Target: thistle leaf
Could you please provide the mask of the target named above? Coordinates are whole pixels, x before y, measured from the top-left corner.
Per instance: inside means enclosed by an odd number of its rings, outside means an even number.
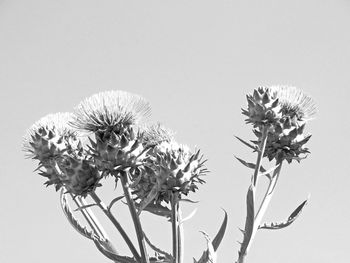
[[[254,150],[255,151],[259,150],[257,148],[257,147],[249,143],[242,139],[237,136],[235,136],[237,139],[245,145]]]
[[[179,202],[184,202],[195,203],[193,204],[199,203],[199,201],[195,201],[188,199],[179,199]]]
[[[158,185],[154,185],[150,192],[148,193],[147,197],[142,200],[139,204],[138,209],[138,214],[139,214],[156,198],[159,192],[158,187]]]
[[[273,222],[268,224],[265,223],[264,225],[260,226],[259,225],[259,229],[263,229],[276,230],[284,228],[292,224],[298,217],[301,213],[303,209],[307,204],[310,197],[310,195],[306,200],[301,203],[291,214],[288,218],[288,219],[282,222],[276,222],[278,223]]]
[[[171,260],[172,262],[173,258],[172,255],[171,255],[168,253],[159,248],[153,244],[151,242],[148,237],[147,237],[145,233],[144,232],[144,236],[146,241],[151,248],[156,252],[166,257],[166,258]]]
[[[186,217],[181,220],[182,221],[178,223],[180,224],[184,223],[184,222],[189,220],[190,219],[196,214],[197,210],[197,208],[195,209]]]
[[[163,206],[159,204],[154,204],[150,203],[142,210],[145,211],[146,211],[156,215],[165,217],[170,219],[171,217],[171,210],[166,207]],[[138,209],[139,205],[139,204],[135,203],[135,204]]]
[[[210,238],[205,232],[201,231],[200,231],[204,236],[207,242],[207,249],[203,254],[198,263],[216,263],[217,255],[217,254],[214,249],[212,242]]]
[[[255,211],[254,206],[254,194],[252,186],[250,186],[247,193],[247,198],[246,202],[247,204],[247,214],[246,218],[245,227],[243,234],[244,235],[239,252],[238,251],[239,256],[247,254],[246,253],[247,248],[252,236],[254,224]]]
[[[64,193],[64,190],[62,189],[60,197],[60,200],[61,206],[66,217],[75,230],[80,234],[87,238],[91,240],[94,240],[99,239],[93,232],[86,229],[86,227],[83,227],[79,222],[73,215],[72,209],[71,208],[68,203]]]
[[[247,162],[240,158],[236,156],[235,157],[236,159],[245,166],[251,169],[255,169],[256,165],[257,164]],[[270,170],[268,173],[265,168],[264,169],[262,165],[260,168],[260,173],[262,173],[258,175],[264,175],[268,177],[269,178],[270,178],[270,174],[269,176]],[[275,166],[274,169],[276,168]]]
[[[99,240],[94,240],[94,242],[99,251],[108,258],[112,260],[117,263],[136,263],[136,262],[133,258],[129,257],[122,256],[118,255],[107,249],[108,245],[106,242]]]
[[[227,213],[224,209],[225,215],[225,216],[222,224],[218,232],[213,241],[212,240],[210,246],[208,243],[208,249],[205,251],[203,253],[201,257],[197,263],[204,263],[213,262],[215,263],[216,259],[216,252],[222,240],[226,230],[228,218]],[[209,236],[203,232],[202,232],[205,236],[208,242],[208,240]],[[213,260],[214,258],[214,261],[210,261]]]
[[[113,199],[108,206],[108,211],[110,211],[112,207],[115,203],[123,198],[124,198],[124,194],[123,196],[119,196]]]
[[[215,251],[217,250],[222,240],[226,230],[228,218],[227,213],[224,209],[225,216],[222,224],[219,230],[212,243]]]
[[[87,208],[98,205],[96,204],[89,204],[87,205],[86,205],[79,207],[74,210],[76,213],[76,211],[80,211]]]

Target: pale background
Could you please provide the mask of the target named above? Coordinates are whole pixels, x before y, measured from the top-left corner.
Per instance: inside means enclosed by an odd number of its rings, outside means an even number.
[[[192,199],[201,201],[196,216],[185,224],[186,236],[186,262],[192,262],[192,257],[199,258],[205,247],[205,241],[199,231],[204,230],[213,237],[223,218],[222,207],[229,213],[229,226],[222,245],[218,251],[218,262],[233,262],[237,257],[238,243],[242,238],[237,227],[243,227],[245,214],[245,193],[249,183],[251,173],[234,160],[234,154],[254,161],[255,157],[244,146],[234,139],[234,134],[249,139],[253,137],[239,110],[246,106],[245,95],[260,85],[284,84],[295,85],[311,95],[317,103],[319,111],[317,118],[307,128],[314,135],[308,145],[312,153],[303,163],[284,166],[278,188],[266,217],[266,221],[284,219],[311,192],[311,201],[299,219],[288,229],[273,232],[259,231],[247,262],[294,262],[348,262],[349,244],[349,132],[350,2],[345,0],[261,1],[181,1],[165,1],[21,0],[0,0],[0,21],[1,155],[0,262],[8,263],[21,262],[82,262],[86,263],[109,262],[95,248],[93,244],[76,233],[67,222],[59,206],[58,194],[51,188],[43,188],[44,179],[32,172],[36,167],[34,162],[24,159],[21,149],[21,138],[27,128],[35,121],[50,112],[71,111],[80,100],[99,91],[119,89],[143,95],[153,105],[153,121],[160,121],[177,132],[177,141],[201,148],[208,161],[207,166],[211,172],[206,183]],[[170,230],[164,230],[167,224],[147,215],[144,224],[153,241],[167,250],[170,246]],[[114,211],[131,232],[125,207],[119,206]],[[185,214],[189,214],[196,205],[186,205]],[[104,198],[111,200],[116,193],[110,191]],[[111,181],[107,191],[114,188]],[[110,229],[110,236],[118,236]],[[121,245],[119,250],[126,251]]]

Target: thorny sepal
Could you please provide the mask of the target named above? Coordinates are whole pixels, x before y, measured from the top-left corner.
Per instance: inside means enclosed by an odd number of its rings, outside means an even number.
[[[276,230],[284,228],[290,225],[298,218],[301,213],[303,209],[307,204],[309,199],[309,196],[308,199],[307,199],[300,204],[291,214],[288,218],[288,219],[282,222],[274,223],[274,222],[267,224],[266,223],[260,226],[259,225],[259,229],[263,229]]]

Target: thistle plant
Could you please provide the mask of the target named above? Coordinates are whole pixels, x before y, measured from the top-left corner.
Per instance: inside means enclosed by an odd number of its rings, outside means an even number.
[[[24,138],[23,149],[28,157],[38,161],[37,172],[47,179],[45,186],[53,185],[60,194],[60,202],[64,213],[71,225],[82,235],[93,242],[98,250],[111,261],[125,263],[141,263],[158,262],[183,263],[185,242],[183,223],[194,215],[183,218],[181,208],[184,202],[193,202],[190,197],[205,182],[203,178],[207,175],[206,161],[199,149],[192,150],[187,146],[177,142],[172,131],[159,124],[147,124],[151,109],[148,102],[140,96],[122,91],[109,91],[96,94],[84,100],[75,108],[73,113],[58,113],[45,116],[30,127]],[[253,94],[247,96],[248,108],[242,111],[247,118],[246,122],[253,125],[253,133],[256,138],[249,143],[241,139],[243,143],[253,149],[258,155],[256,163],[250,163],[238,158],[241,163],[254,170],[247,196],[247,217],[238,262],[243,262],[247,254],[258,229],[278,229],[291,225],[307,202],[302,203],[284,223],[261,224],[262,220],[275,188],[284,161],[290,163],[294,160],[300,162],[309,152],[305,145],[311,136],[304,133],[305,125],[313,116],[315,109],[311,99],[296,88],[282,87],[271,87],[256,89]],[[172,251],[166,251],[152,243],[145,233],[142,221],[142,213],[149,213],[170,221]],[[194,261],[199,263],[216,262],[216,253],[226,231],[228,216],[224,211],[224,219],[215,237],[211,239],[208,234],[202,232],[207,242],[207,248],[199,259]],[[93,207],[100,209],[112,223],[130,251],[130,255],[121,255],[94,214]],[[112,211],[113,205],[121,202],[127,205],[134,228],[134,233],[127,233]],[[115,197],[107,206],[95,190],[102,191],[107,177],[112,178],[116,183]],[[269,187],[259,208],[255,213],[258,179],[263,176],[269,179]],[[277,162],[273,168],[266,170],[261,165],[263,158]],[[76,218],[76,213],[82,213],[85,224]],[[131,235],[135,235],[137,242],[132,242]],[[71,205],[71,200],[75,203],[75,211]]]
[[[309,151],[305,146],[311,136],[304,133],[305,126],[308,121],[312,119],[316,111],[315,106],[311,98],[295,87],[284,87],[277,86],[273,87],[261,87],[255,90],[252,95],[247,95],[248,108],[242,110],[243,115],[247,116],[246,122],[253,125],[253,132],[257,139],[250,143],[236,137],[247,146],[257,152],[257,158],[256,163],[252,163],[236,158],[245,166],[254,170],[248,190],[246,199],[247,207],[247,215],[244,230],[242,230],[243,238],[238,255],[238,263],[244,262],[246,256],[259,229],[281,229],[293,223],[307,203],[307,199],[293,211],[286,221],[278,223],[262,223],[262,220],[273,195],[278,180],[281,172],[282,165],[286,160],[289,164],[294,160],[298,162],[306,158]],[[258,181],[261,177],[265,177],[269,180],[269,184],[263,199],[259,205],[256,199],[256,193],[258,189]],[[262,161],[265,156],[270,161],[275,161],[275,166],[267,170],[263,168]]]

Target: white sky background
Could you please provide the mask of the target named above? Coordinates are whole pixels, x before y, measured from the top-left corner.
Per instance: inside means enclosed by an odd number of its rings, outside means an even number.
[[[104,90],[119,89],[139,94],[148,99],[153,107],[153,121],[160,121],[177,132],[177,140],[192,147],[198,146],[209,160],[207,166],[211,172],[206,184],[191,199],[201,200],[200,205],[186,205],[184,209],[186,214],[197,206],[198,211],[195,217],[185,224],[186,238],[186,262],[192,262],[192,257],[199,258],[206,245],[200,230],[204,230],[213,237],[220,225],[223,215],[221,207],[226,209],[229,215],[229,223],[226,235],[218,252],[218,262],[233,262],[237,257],[238,243],[243,238],[236,227],[243,227],[245,215],[245,194],[252,174],[234,159],[234,154],[254,162],[255,156],[234,138],[234,134],[252,140],[251,127],[245,125],[240,109],[246,106],[245,95],[260,85],[284,84],[295,85],[311,95],[317,103],[319,111],[317,118],[307,128],[314,135],[308,145],[312,154],[300,164],[285,165],[273,200],[265,219],[276,221],[284,219],[311,193],[311,202],[297,221],[287,229],[272,232],[259,231],[246,262],[294,262],[347,262],[349,246],[349,145],[348,141],[349,117],[350,19],[350,0],[281,1],[132,1],[52,0],[12,1],[0,0],[0,24],[1,154],[0,261],[8,263],[21,262],[82,262],[86,263],[109,262],[97,250],[92,243],[78,235],[67,222],[59,206],[58,194],[51,187],[46,189],[42,186],[44,179],[32,172],[36,168],[35,163],[24,159],[21,150],[21,137],[32,123],[48,113],[71,110],[83,98]],[[170,249],[170,227],[165,222],[146,215],[144,225],[154,242]],[[120,205],[114,210],[131,232],[127,211]],[[111,200],[116,194],[110,181],[105,201]],[[111,227],[110,236],[116,234]]]

